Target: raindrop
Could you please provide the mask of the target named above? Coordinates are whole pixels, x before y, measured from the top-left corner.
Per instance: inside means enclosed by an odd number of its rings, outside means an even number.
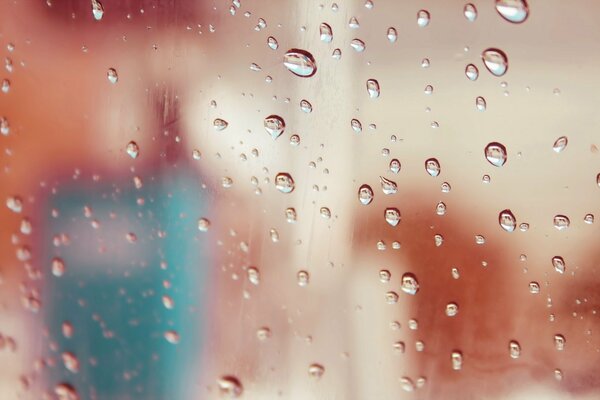
[[[399,353],[404,353],[405,351],[405,343],[401,341],[398,341],[393,344],[393,346],[394,350]]]
[[[564,151],[568,143],[568,139],[566,136],[562,136],[557,139],[556,140],[553,145],[553,150],[557,153]]]
[[[264,127],[268,134],[270,134],[273,140],[277,139],[284,132],[285,128],[285,124],[284,119],[277,115],[270,115],[264,119]]]
[[[71,384],[67,383],[58,383],[54,388],[54,392],[59,400],[79,400],[80,398],[77,391]]]
[[[261,327],[256,331],[256,335],[259,341],[264,341],[268,339],[272,336],[272,332],[271,332],[270,328],[266,327]]]
[[[213,121],[213,126],[216,131],[222,131],[227,128],[228,124],[228,122],[222,119],[218,118]]]
[[[360,26],[358,21],[356,17],[351,17],[348,24],[349,28],[354,29],[358,29]]]
[[[169,330],[164,333],[164,337],[167,341],[168,342],[172,344],[178,344],[180,340],[180,337],[178,332],[174,330]]]
[[[260,281],[260,274],[259,270],[255,267],[249,267],[247,270],[247,275],[249,282],[256,286],[259,285]]]
[[[295,134],[291,136],[290,137],[290,145],[294,146],[298,146],[300,142],[300,139],[299,135]]]
[[[107,72],[107,78],[110,83],[114,84],[118,82],[118,75],[116,69],[112,68],[109,68]]]
[[[402,275],[401,283],[401,287],[402,291],[406,293],[411,295],[415,295],[418,292],[419,288],[419,284],[414,274],[410,273],[406,273]]]
[[[481,56],[485,66],[489,72],[498,77],[503,76],[506,72],[508,68],[508,60],[506,54],[502,51],[498,49],[492,48],[484,50]]]
[[[425,168],[428,174],[433,177],[437,177],[440,174],[441,170],[440,164],[439,164],[438,160],[434,158],[430,158],[425,161]]]
[[[301,99],[300,106],[301,110],[306,113],[311,113],[313,109],[312,106],[312,104],[308,101],[303,99],[302,101]]]
[[[566,341],[565,337],[564,336],[560,334],[556,334],[554,337],[554,344],[557,351],[563,351],[565,347]]]
[[[428,11],[424,10],[420,10],[417,14],[417,25],[422,28],[427,26],[429,24],[430,20],[430,15]]]
[[[99,21],[103,18],[104,12],[104,8],[100,1],[96,0],[91,0],[91,2],[92,14],[95,20]]]
[[[415,349],[417,352],[421,352],[424,351],[425,347],[425,343],[423,341],[419,340],[415,342]]]
[[[560,231],[565,230],[570,226],[570,221],[568,217],[564,215],[556,215],[553,220],[554,227],[558,230]]]
[[[451,185],[447,182],[443,182],[441,185],[441,191],[444,193],[449,193],[451,190]]]
[[[398,37],[398,35],[396,29],[393,27],[389,27],[387,31],[387,36],[388,40],[390,43],[394,43],[397,41]]]
[[[475,243],[479,245],[481,245],[485,244],[485,237],[481,235],[475,235]]]
[[[320,28],[320,40],[323,42],[328,43],[332,42],[333,38],[333,35],[331,26],[326,23],[321,23]]]
[[[321,365],[316,363],[314,363],[309,366],[308,371],[308,375],[312,378],[316,379],[320,379],[324,373],[325,372],[325,368]]]
[[[427,58],[423,58],[425,59],[422,59],[421,63],[421,67],[425,69],[425,68],[429,68],[430,66],[430,60]]]
[[[80,368],[79,360],[78,359],[74,353],[70,352],[63,352],[61,356],[64,365],[66,369],[72,373],[78,373]]]
[[[439,202],[436,207],[436,214],[440,216],[442,216],[446,214],[446,209],[447,211],[446,204],[442,202]]]
[[[279,234],[277,230],[273,228],[271,228],[269,232],[270,237],[272,242],[275,243],[279,242]]]
[[[138,157],[139,153],[139,147],[135,141],[131,141],[127,144],[126,149],[126,151],[129,156],[133,159],[135,159]]]
[[[564,274],[564,273],[566,269],[566,264],[563,258],[559,256],[554,256],[552,259],[552,264],[556,272],[561,273],[559,274]]]
[[[594,222],[594,215],[592,214],[586,214],[584,217],[584,222],[587,224],[593,224]]]
[[[331,212],[329,208],[325,207],[321,207],[320,210],[320,214],[323,218],[328,219],[332,218],[331,217]]]
[[[163,304],[165,308],[170,310],[174,308],[174,301],[171,297],[167,295],[163,295],[161,299]]]
[[[396,183],[381,176],[380,177],[380,182],[383,193],[387,195],[393,194],[397,193],[397,185]]]
[[[283,193],[291,193],[295,187],[295,183],[293,179],[290,174],[286,173],[278,173],[275,178],[275,185],[278,190]]]
[[[472,64],[468,64],[465,69],[465,74],[469,80],[474,81],[478,80],[479,73],[478,69],[476,66]]]
[[[513,23],[521,23],[525,21],[528,17],[529,11],[528,5],[526,0],[496,0],[495,5],[497,12],[506,20]]]
[[[453,267],[451,270],[451,274],[454,280],[455,279],[459,279],[460,277],[460,273],[458,269],[459,268]]]
[[[505,163],[507,159],[507,155],[505,146],[500,143],[496,142],[490,142],[485,148],[484,154],[489,163],[497,167],[502,167]]]
[[[397,159],[392,159],[390,162],[389,166],[389,170],[394,173],[399,173],[399,172],[401,169],[401,164],[399,160]]]
[[[296,222],[297,218],[297,214],[295,209],[290,207],[285,210],[286,220],[288,223],[292,223]]]
[[[427,85],[424,90],[424,93],[427,95],[431,95],[433,92],[433,87],[431,85]]]
[[[354,132],[356,133],[360,133],[362,130],[362,125],[360,121],[356,119],[352,119],[351,122],[351,126]],[[600,173],[599,175],[598,174],[600,180]],[[599,185],[600,187],[600,182]]]
[[[366,83],[367,90],[370,98],[378,98],[380,95],[380,87],[378,81],[374,79],[368,79]]]
[[[269,36],[267,39],[267,45],[273,50],[277,50],[279,46],[278,42],[275,37]]]
[[[380,270],[379,273],[379,278],[382,283],[385,283],[389,282],[391,278],[391,274],[389,270]]]
[[[315,74],[317,69],[316,64],[314,58],[311,53],[303,50],[297,49],[290,49],[285,53],[283,63],[286,68],[295,75],[301,77],[310,77]]]
[[[562,370],[558,369],[555,369],[554,372],[554,376],[557,381],[562,381],[563,377],[563,373]]]
[[[61,324],[61,328],[62,334],[65,338],[70,338],[72,337],[74,333],[74,329],[72,323],[68,322],[70,321],[65,321]]]
[[[207,218],[199,218],[197,222],[198,230],[202,232],[207,232],[209,228],[211,223],[210,222]]]
[[[510,357],[514,359],[518,359],[520,357],[521,353],[521,347],[519,343],[517,341],[511,340],[509,343],[509,353]]]
[[[452,369],[455,370],[460,370],[462,369],[463,361],[463,357],[461,352],[459,351],[453,351],[451,355],[451,359]]]
[[[350,46],[357,52],[363,52],[365,49],[365,43],[361,40],[357,38],[351,40]]]
[[[499,213],[499,223],[502,229],[503,229],[508,232],[512,232],[515,230],[516,226],[516,219],[514,215],[509,209],[505,209]]]
[[[59,277],[63,276],[66,270],[66,267],[64,261],[60,258],[57,257],[52,259],[51,266],[51,270],[53,275],[57,277]]]
[[[217,385],[219,390],[220,395],[231,398],[236,398],[240,397],[243,393],[243,387],[239,379],[233,376],[228,375],[220,377],[217,381]]]
[[[306,287],[308,285],[309,281],[309,274],[307,271],[303,270],[302,270],[297,273],[297,281],[298,285],[302,287]]]
[[[458,313],[459,308],[457,303],[451,302],[447,304],[445,310],[445,314],[449,317],[453,317],[457,315]]]
[[[399,297],[397,293],[393,291],[390,291],[386,293],[386,300],[387,304],[396,304],[398,300]]]
[[[486,174],[487,175],[483,175],[482,180],[483,183],[488,184],[491,182],[491,178],[490,176]]]
[[[23,205],[22,200],[19,196],[9,196],[6,200],[6,207],[15,213],[20,213],[22,210]]]
[[[436,247],[438,247],[442,246],[444,239],[442,235],[438,234],[435,234],[437,235],[434,235],[434,242]]]
[[[476,6],[471,3],[469,3],[464,6],[463,12],[465,17],[468,21],[473,22],[477,19],[477,11]]]
[[[487,105],[486,101],[483,97],[479,96],[476,99],[476,107],[478,111],[485,111],[487,107]]]
[[[414,392],[416,388],[414,382],[408,377],[401,377],[400,380],[400,385],[403,390],[407,392]]]
[[[540,286],[538,282],[533,281],[529,283],[529,292],[532,294],[539,294],[540,290]]]
[[[358,198],[361,204],[366,205],[370,204],[373,200],[374,196],[374,193],[372,189],[369,185],[365,184],[363,184],[359,189],[358,194]]]
[[[332,59],[333,57],[336,61],[337,60],[341,59],[341,54],[342,56],[341,50],[338,48],[337,48],[333,50],[332,55]]]
[[[385,219],[388,224],[394,227],[398,225],[401,219],[400,211],[396,208],[386,208],[384,212]]]

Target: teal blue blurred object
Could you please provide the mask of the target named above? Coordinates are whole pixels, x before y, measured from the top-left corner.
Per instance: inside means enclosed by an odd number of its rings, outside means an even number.
[[[48,218],[41,236],[44,240],[44,302],[45,321],[52,346],[48,346],[47,355],[56,361],[56,365],[47,369],[46,381],[51,385],[67,382],[76,388],[81,399],[142,399],[147,400],[184,399],[199,375],[206,303],[208,298],[207,285],[210,257],[204,233],[197,231],[197,219],[206,212],[198,179],[190,175],[156,176],[138,190],[130,180],[121,185],[97,183],[78,185],[76,181],[71,181],[48,200]],[[60,356],[64,352],[74,353],[79,361],[79,372],[74,373],[66,369]],[[50,267],[53,257],[60,257],[66,265],[65,274],[59,277],[53,275]],[[62,335],[62,323],[69,321],[75,331],[71,339]],[[174,345],[165,339],[165,331],[178,331],[180,342]],[[174,301],[174,308],[168,309],[161,298],[166,295]],[[56,217],[51,217],[51,208],[58,212]]]

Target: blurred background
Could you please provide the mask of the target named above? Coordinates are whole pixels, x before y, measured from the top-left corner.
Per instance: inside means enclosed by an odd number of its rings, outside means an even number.
[[[572,3],[556,0],[401,1],[367,0],[329,2],[280,0],[11,0],[0,3],[0,50],[4,63],[0,78],[0,397],[4,399],[456,399],[596,399],[600,396],[599,361],[600,254],[595,245],[600,233],[594,219],[600,205],[600,117],[595,109],[600,59],[599,3],[589,0]]]

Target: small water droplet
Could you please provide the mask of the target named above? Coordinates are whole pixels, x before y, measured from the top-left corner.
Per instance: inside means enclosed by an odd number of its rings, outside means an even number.
[[[425,160],[425,167],[426,171],[429,175],[433,177],[437,177],[440,173],[441,172],[441,168],[439,163],[437,159],[433,158],[432,158]]]
[[[332,218],[331,217],[331,212],[329,208],[325,207],[321,207],[320,210],[320,214],[323,218],[328,219]]]
[[[529,283],[529,292],[532,294],[539,294],[540,290],[540,286],[538,282],[533,281]]]
[[[306,113],[311,113],[313,109],[312,106],[312,104],[308,101],[303,99],[302,101],[301,99],[300,106],[301,110]]]
[[[360,25],[356,17],[352,16],[354,17],[351,17],[348,23],[349,28],[352,29],[357,29],[361,26]]]
[[[508,232],[513,232],[515,229],[517,224],[516,219],[514,215],[509,209],[505,209],[499,213],[499,223],[502,229],[503,229]]]
[[[290,174],[281,172],[277,174],[275,178],[275,185],[278,190],[283,193],[291,193],[295,187],[295,183],[293,179]]]
[[[135,141],[131,141],[127,144],[126,149],[126,151],[129,156],[133,159],[136,159],[139,155],[139,147]]]
[[[242,384],[239,379],[234,376],[229,375],[225,375],[220,377],[217,381],[217,385],[219,390],[219,394],[226,397],[231,398],[236,398],[240,397],[243,393],[243,388]]]
[[[529,10],[528,5],[526,0],[496,0],[495,7],[500,16],[506,20],[513,23],[520,23],[524,22],[527,18],[529,14]]]
[[[180,336],[178,332],[174,330],[169,330],[164,333],[164,337],[167,341],[168,342],[172,344],[178,344],[180,340]]]
[[[449,193],[451,190],[451,185],[447,182],[443,182],[441,185],[441,191],[444,193]]]
[[[444,239],[442,235],[438,234],[437,234],[435,235],[434,236],[434,243],[436,247],[438,247],[442,246]]]
[[[496,142],[490,142],[485,148],[484,154],[489,163],[497,167],[502,167],[505,163],[507,159],[507,155],[505,146],[500,143]]]
[[[74,329],[72,323],[68,321],[64,321],[61,325],[61,327],[62,335],[66,338],[70,338],[72,337],[74,333]]]
[[[56,257],[52,259],[51,265],[51,269],[52,273],[54,276],[59,277],[63,276],[66,270],[66,267],[64,261],[60,258]]]
[[[454,280],[455,279],[459,279],[460,277],[460,273],[458,269],[459,268],[453,267],[451,270],[451,274]]]
[[[303,270],[302,270],[297,273],[297,281],[298,285],[302,287],[306,287],[308,285],[309,281],[309,274],[307,271]]]
[[[445,314],[449,317],[453,317],[457,315],[458,313],[459,308],[457,303],[451,302],[447,304],[445,310]]]
[[[495,76],[499,77],[504,75],[508,69],[508,60],[506,54],[502,51],[498,49],[493,48],[488,48],[483,52],[481,56],[485,66],[488,70],[491,73]]]
[[[452,369],[455,370],[461,370],[463,365],[463,357],[461,352],[459,351],[453,351],[451,354],[451,359]]]
[[[479,73],[478,69],[476,66],[472,64],[468,64],[465,69],[465,74],[469,80],[474,81],[478,80]]]
[[[394,43],[397,41],[398,37],[397,30],[393,27],[389,27],[387,31],[387,36],[388,40],[390,43]]]
[[[481,235],[475,235],[474,239],[476,244],[481,245],[485,244],[485,237]]]
[[[391,277],[391,274],[389,270],[385,270],[385,269],[379,271],[379,278],[382,283],[386,283],[390,281]]]
[[[295,75],[301,77],[310,77],[315,74],[317,69],[316,64],[314,58],[311,53],[304,50],[298,49],[289,49],[284,56],[283,64],[286,68]]]
[[[594,215],[592,214],[586,214],[584,217],[584,222],[587,224],[593,224],[594,222]]]
[[[326,23],[321,23],[320,26],[320,40],[323,42],[328,43],[332,42],[333,38],[333,35],[331,26]]]
[[[476,99],[476,107],[478,111],[485,111],[487,107],[487,105],[486,101],[483,97],[479,96]]]
[[[517,359],[520,357],[521,353],[521,348],[520,344],[516,341],[512,339],[509,343],[509,354],[512,359]]]
[[[315,363],[314,363],[309,366],[308,370],[308,374],[310,377],[318,380],[322,377],[325,371],[325,369],[322,365]]]
[[[560,231],[565,230],[570,226],[570,221],[568,217],[564,215],[556,215],[553,220],[554,227],[558,230]]]
[[[228,122],[222,119],[218,118],[213,121],[213,126],[216,131],[222,131],[228,127]]]
[[[332,59],[333,57],[336,61],[337,60],[341,59],[342,53],[340,49],[338,48],[337,48],[333,50],[332,55]]]
[[[392,159],[390,162],[389,166],[389,170],[394,173],[399,173],[399,172],[401,169],[401,165],[400,161],[396,159]]]
[[[198,230],[202,232],[207,232],[210,226],[210,221],[206,218],[199,218],[197,222]]]
[[[374,196],[374,193],[372,189],[369,185],[365,184],[363,184],[359,189],[358,193],[358,197],[361,204],[366,205],[370,204],[373,200]]]
[[[100,1],[96,0],[91,0],[91,4],[92,14],[95,20],[99,21],[103,18],[104,12],[104,8]]]
[[[414,392],[416,388],[414,382],[408,377],[401,377],[400,380],[400,385],[402,389],[406,392]]]
[[[386,221],[389,225],[394,226],[394,227],[398,225],[401,219],[401,215],[399,210],[396,208],[386,208],[384,212],[384,216]]]
[[[383,193],[387,195],[393,194],[397,193],[397,185],[396,183],[381,176],[380,177],[380,182]]]
[[[405,293],[409,294],[410,295],[414,295],[418,292],[419,288],[419,284],[415,275],[411,273],[406,273],[402,275],[401,284],[401,290]]]
[[[476,6],[471,3],[469,3],[464,6],[463,12],[465,17],[468,21],[473,22],[477,19],[477,11]]]
[[[393,291],[388,291],[385,296],[387,304],[391,304],[389,305],[396,304],[398,301],[399,297],[397,293]]]
[[[170,310],[174,308],[174,302],[173,298],[167,295],[163,295],[161,299],[164,307]]]
[[[260,327],[256,332],[257,339],[260,341],[265,341],[271,337],[272,335],[272,333],[269,327]]]
[[[421,63],[421,67],[425,69],[425,68],[429,68],[430,66],[430,60],[427,58],[423,58],[425,59],[422,59]]]
[[[58,383],[54,388],[54,392],[59,400],[79,400],[80,398],[78,393],[76,389],[71,384],[67,383]]]
[[[299,135],[295,134],[290,136],[290,145],[294,146],[298,146],[299,145],[301,140]]]
[[[279,46],[278,42],[275,37],[271,36],[270,35],[267,39],[267,46],[273,50],[277,50]]]
[[[285,124],[284,119],[277,115],[270,115],[264,119],[264,127],[266,131],[270,134],[273,140],[277,139],[284,132],[285,128]]]
[[[557,381],[562,381],[563,379],[563,374],[562,370],[558,369],[555,369],[554,372],[554,376]]]
[[[446,209],[447,211],[446,204],[442,202],[439,202],[436,207],[436,214],[440,216],[442,216],[446,214]]]
[[[566,341],[565,337],[564,336],[560,334],[556,334],[554,337],[554,341],[555,349],[558,351],[563,351],[565,347]]]
[[[362,130],[362,125],[360,121],[356,119],[352,119],[351,122],[351,126],[354,132],[356,133],[360,133]],[[600,173],[599,175],[598,174],[600,180]],[[600,187],[600,182],[599,185]]]
[[[295,209],[290,207],[285,210],[286,219],[288,223],[292,223],[296,222],[297,218],[297,214]]]
[[[107,72],[107,78],[110,83],[115,84],[118,82],[118,75],[116,69],[112,68],[109,68]]]
[[[78,373],[80,368],[79,360],[75,354],[71,352],[63,352],[61,355],[62,360],[64,365],[66,369],[72,373]]]
[[[368,79],[366,83],[367,90],[370,98],[378,98],[380,95],[380,87],[378,81],[374,79]]]
[[[271,239],[272,242],[275,243],[279,242],[279,234],[277,230],[273,228],[272,227],[269,231],[269,235]]]
[[[350,44],[350,45],[356,52],[360,52],[359,53],[364,51],[366,47],[364,42],[361,40],[357,38],[353,38]]]
[[[417,14],[417,25],[422,28],[427,26],[430,22],[430,14],[428,11],[424,10],[420,10]]]
[[[568,138],[566,136],[562,136],[557,139],[556,140],[553,145],[553,150],[557,153],[559,153],[563,151],[567,146],[568,142]]]
[[[563,258],[559,256],[554,256],[552,259],[552,264],[556,272],[557,272],[563,275],[566,270],[566,264]]]

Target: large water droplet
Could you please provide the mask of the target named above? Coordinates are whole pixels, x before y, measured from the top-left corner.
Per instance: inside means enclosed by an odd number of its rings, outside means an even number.
[[[366,83],[367,90],[370,98],[378,98],[380,95],[380,87],[378,81],[374,79],[368,79]]]
[[[401,219],[401,215],[399,210],[396,208],[386,208],[384,212],[384,216],[386,221],[389,225],[394,226],[394,227],[398,225]]]
[[[283,193],[291,193],[295,187],[295,183],[293,179],[290,174],[281,172],[277,174],[275,178],[275,185],[278,190]]]
[[[397,193],[397,184],[393,181],[387,179],[381,176],[380,177],[380,182],[383,193],[387,195],[393,194]]]
[[[93,14],[94,19],[98,21],[102,19],[104,14],[104,8],[100,1],[96,0],[91,0],[92,16]]]
[[[302,287],[306,287],[309,283],[309,274],[307,271],[303,270],[302,270],[297,273],[297,281],[298,285]]]
[[[401,284],[401,290],[405,293],[412,295],[414,295],[418,292],[419,288],[419,284],[415,275],[411,273],[406,273],[402,275]]]
[[[311,53],[304,50],[296,49],[289,49],[284,56],[283,64],[288,70],[297,76],[302,77],[310,77],[315,74],[317,69],[316,64],[314,58]]]
[[[276,115],[270,115],[264,119],[264,127],[266,131],[270,134],[273,140],[277,139],[285,130],[285,121],[280,116]]]
[[[502,76],[507,72],[508,68],[508,60],[506,54],[502,51],[498,49],[492,48],[484,50],[481,56],[485,66],[493,75],[498,77]]]
[[[420,10],[417,14],[417,25],[422,28],[427,26],[430,22],[430,14],[428,11],[424,10]]]
[[[563,151],[567,146],[568,142],[568,138],[566,136],[562,136],[557,139],[556,140],[553,145],[553,150],[557,153],[559,153]]]
[[[235,398],[240,397],[243,393],[243,387],[239,379],[234,376],[227,375],[221,377],[217,380],[217,384],[219,391],[220,395],[230,398]]]
[[[505,163],[507,159],[507,155],[505,146],[500,143],[496,142],[490,142],[485,148],[484,152],[485,156],[489,163],[497,167],[502,167]]]
[[[438,160],[434,158],[430,158],[425,161],[425,168],[428,174],[433,177],[437,177],[440,174],[441,170],[440,164],[439,164]]]
[[[321,23],[320,28],[320,39],[322,42],[329,43],[333,40],[333,35],[331,26],[326,23]]]
[[[526,0],[496,0],[495,5],[497,12],[506,20],[513,23],[520,23],[524,22],[527,18],[529,13],[528,5]]]
[[[506,210],[501,211],[499,215],[499,223],[502,228],[503,229],[508,232],[513,232],[515,229],[517,224],[516,219],[514,215],[509,209],[504,209]]]
[[[473,22],[477,19],[477,11],[476,6],[471,3],[469,3],[464,6],[463,12],[465,17],[468,21]]]
[[[374,193],[372,189],[369,185],[365,184],[363,184],[359,189],[358,193],[358,197],[361,204],[366,205],[370,204],[373,200],[374,196]]]

